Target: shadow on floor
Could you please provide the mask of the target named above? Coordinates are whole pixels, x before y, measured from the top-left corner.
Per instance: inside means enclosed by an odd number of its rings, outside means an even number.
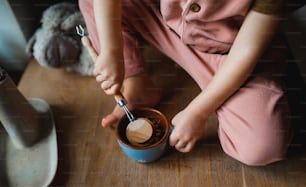
[[[299,157],[305,155],[306,141],[306,86],[301,73],[297,65],[294,60],[288,63],[287,71],[287,75],[285,78],[285,82],[287,86],[287,94],[291,112],[291,116],[294,130],[294,136],[291,145],[289,146],[289,150],[288,154],[289,158],[292,157]]]

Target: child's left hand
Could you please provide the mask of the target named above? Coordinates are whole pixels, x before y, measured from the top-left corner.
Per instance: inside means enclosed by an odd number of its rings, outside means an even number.
[[[172,119],[172,123],[175,127],[169,138],[169,142],[171,146],[175,147],[178,151],[183,152],[190,152],[193,148],[196,142],[200,139],[203,134],[205,129],[205,125],[208,118],[204,117],[205,115],[200,116],[186,108],[186,109],[180,112]]]

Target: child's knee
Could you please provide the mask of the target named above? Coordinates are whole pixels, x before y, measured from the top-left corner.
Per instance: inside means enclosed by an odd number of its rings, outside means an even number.
[[[287,137],[286,132],[284,135],[277,137],[267,137],[255,136],[257,135],[251,137],[245,136],[237,141],[237,138],[233,141],[228,134],[222,134],[219,132],[220,139],[223,150],[230,156],[239,161],[247,165],[252,166],[261,166],[269,164],[278,161],[283,160],[287,151],[289,140]]]
[[[272,150],[275,148],[272,146],[269,148],[264,148],[255,150],[251,149],[247,151],[243,152],[240,152],[239,156],[236,159],[245,164],[249,166],[262,166],[267,165],[274,162],[279,161],[284,159],[284,154],[286,151],[285,147],[284,149]]]

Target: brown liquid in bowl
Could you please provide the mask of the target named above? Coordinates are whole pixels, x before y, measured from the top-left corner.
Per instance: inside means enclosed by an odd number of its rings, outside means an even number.
[[[150,108],[139,108],[141,109],[137,109],[133,110],[133,114],[137,120],[137,118],[146,118],[152,122],[153,132],[153,134],[151,138],[147,141],[143,143],[139,143],[136,145],[129,142],[126,136],[126,129],[128,125],[131,122],[126,118],[128,117],[124,117],[120,120],[119,125],[117,129],[117,137],[124,143],[132,146],[142,148],[140,147],[145,147],[158,143],[161,139],[166,138],[165,134],[168,129],[169,131],[168,122],[165,116],[160,113],[160,112]]]

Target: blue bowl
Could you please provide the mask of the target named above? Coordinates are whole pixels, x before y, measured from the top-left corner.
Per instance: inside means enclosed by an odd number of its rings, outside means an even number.
[[[148,118],[153,124],[153,137],[143,146],[132,145],[128,140],[126,136],[126,128],[129,123],[129,121],[126,116],[121,119],[118,126],[117,125],[116,131],[118,143],[121,148],[126,155],[130,158],[138,162],[145,163],[153,162],[161,157],[164,153],[168,146],[168,139],[170,132],[170,124],[167,118],[159,111],[152,108],[138,108],[131,111],[136,119],[141,117]]]

